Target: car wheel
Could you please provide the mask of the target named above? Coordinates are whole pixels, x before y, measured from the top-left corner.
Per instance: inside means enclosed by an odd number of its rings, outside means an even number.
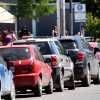
[[[52,76],[50,80],[50,81],[47,87],[45,87],[45,92],[48,94],[52,94],[53,92],[53,81]]]
[[[58,88],[55,89],[59,92],[62,92],[64,89],[64,76],[61,70],[60,73],[58,77],[58,86],[59,84]]]
[[[74,75],[75,74],[72,74],[69,81],[70,81],[70,86],[68,86],[69,91],[70,90],[74,90],[75,88]]]
[[[15,87],[14,82],[12,82],[11,87],[11,93],[4,98],[4,100],[15,100]]]
[[[42,96],[42,81],[40,77],[39,76],[37,84],[33,90],[35,95],[36,96],[40,96],[38,97]]]
[[[99,67],[97,76],[93,81],[93,83],[96,84],[100,84],[100,69]]]
[[[88,67],[87,69],[87,73],[83,80],[82,81],[83,86],[87,86],[86,87],[90,86],[91,82],[90,71]]]

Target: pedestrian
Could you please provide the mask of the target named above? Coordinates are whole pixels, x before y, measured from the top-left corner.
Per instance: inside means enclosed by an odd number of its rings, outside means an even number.
[[[3,30],[1,34],[1,39],[2,45],[7,45],[7,44],[10,40],[6,38],[6,37],[8,33],[8,31],[7,30]]]
[[[53,26],[52,32],[52,36],[55,37],[57,37],[59,35],[57,26]]]
[[[74,35],[77,35],[83,37],[83,36],[82,32],[78,32]]]
[[[23,27],[21,30],[21,32],[20,32],[18,37],[20,38],[18,39],[22,39],[27,36],[30,36],[30,31],[29,33],[27,27]]]
[[[1,39],[2,37],[2,44],[5,45],[11,44],[12,42],[16,40],[16,37],[14,33],[13,32],[8,30],[7,28],[6,31],[5,29],[2,33]]]
[[[17,40],[17,38],[15,32],[13,30],[9,29],[8,32],[8,33],[7,37],[11,38],[11,40],[12,42],[16,40]]]

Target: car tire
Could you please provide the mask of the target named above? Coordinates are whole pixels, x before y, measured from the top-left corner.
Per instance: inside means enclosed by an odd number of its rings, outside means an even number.
[[[98,72],[97,76],[93,81],[94,84],[100,84],[100,67],[98,68]]]
[[[50,80],[50,81],[48,85],[48,86],[45,87],[45,92],[48,94],[52,94],[53,92],[53,81],[52,76]]]
[[[39,97],[42,96],[42,81],[40,77],[39,76],[37,84],[33,89],[35,96]]]
[[[90,71],[88,67],[87,69],[87,73],[82,81],[83,86],[87,87],[90,86],[91,82],[91,80]]]
[[[75,74],[72,74],[69,81],[70,81],[70,86],[68,86],[69,91],[70,90],[74,90],[75,88],[74,75]]]
[[[63,92],[64,88],[64,76],[61,70],[60,73],[58,77],[58,87],[56,89],[57,92]]]
[[[4,99],[5,100],[15,100],[15,86],[13,81],[12,80],[11,87],[11,93],[10,94],[5,96]]]

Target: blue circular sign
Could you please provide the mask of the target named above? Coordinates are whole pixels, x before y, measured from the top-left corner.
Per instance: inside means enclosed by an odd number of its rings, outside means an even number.
[[[83,8],[83,6],[82,5],[78,5],[77,8],[77,10],[81,11]]]

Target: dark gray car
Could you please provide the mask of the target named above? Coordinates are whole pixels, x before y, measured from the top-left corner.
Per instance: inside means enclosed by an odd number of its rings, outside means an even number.
[[[91,79],[93,79],[93,81],[95,84],[99,84],[100,82],[100,69],[99,62],[95,57],[93,52],[89,49],[89,45],[85,40],[85,39],[79,36],[69,36],[65,38],[65,37],[60,38],[59,40],[65,49],[67,54],[68,55],[70,56],[74,64],[74,72],[75,80],[81,80],[83,85],[85,86],[89,86],[91,82]]]

